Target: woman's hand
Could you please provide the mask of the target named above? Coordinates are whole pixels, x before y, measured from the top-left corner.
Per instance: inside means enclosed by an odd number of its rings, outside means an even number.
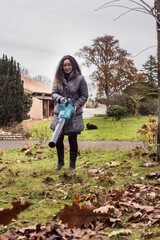
[[[67,99],[63,97],[61,97],[60,100],[61,103],[64,99],[65,103],[67,103]]]

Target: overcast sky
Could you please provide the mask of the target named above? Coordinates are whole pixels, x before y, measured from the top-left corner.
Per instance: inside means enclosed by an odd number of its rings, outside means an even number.
[[[102,10],[94,11],[100,6],[107,2],[107,0],[0,0],[0,58],[5,53],[10,59],[11,55],[23,67],[27,69],[32,77],[36,75],[45,75],[53,79],[58,62],[64,55],[68,54],[74,56],[77,51],[87,45],[91,46],[93,40],[99,36],[110,35],[119,40],[120,47],[126,49],[133,57],[146,48],[152,47],[133,58],[136,68],[141,69],[142,65],[146,62],[149,55],[156,55],[156,46],[157,42],[156,25],[155,19],[149,15],[137,12],[133,12],[123,16],[116,21],[113,20],[124,12],[124,9],[115,7],[106,8]],[[89,70],[82,67],[82,72],[88,82]],[[133,6],[129,0],[120,0],[120,4]],[[154,5],[154,0],[145,1],[151,5]],[[81,63],[82,59],[75,58]]]

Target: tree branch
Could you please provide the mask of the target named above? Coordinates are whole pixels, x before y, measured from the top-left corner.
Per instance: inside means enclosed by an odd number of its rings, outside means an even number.
[[[154,6],[152,7],[143,0],[139,0],[140,2],[135,1],[137,0],[127,0],[130,2],[138,6],[136,7],[131,7],[118,4],[111,4],[113,3],[122,1],[120,0],[113,0],[111,1],[110,1],[100,6],[99,8],[95,9],[95,11],[99,11],[98,10],[110,7],[117,7],[127,9],[127,11],[126,11],[118,16],[118,17],[113,20],[116,20],[123,16],[132,11],[142,12],[143,13],[148,14],[154,17],[156,21],[160,24],[159,20],[157,19],[156,12],[156,8]]]
[[[103,8],[105,8],[105,6],[113,2],[122,1],[120,0],[113,0],[100,6],[99,8],[93,10],[97,11]]]
[[[119,19],[121,17],[127,14],[132,11],[134,11],[141,12],[147,14],[151,14],[142,10],[144,9],[137,8],[133,8],[131,9],[130,9],[127,11],[123,13],[113,20],[115,20],[115,21]],[[121,7],[123,6],[118,6]]]
[[[158,46],[151,46],[149,47],[148,47],[144,49],[134,56],[133,57],[133,58],[138,56],[139,55],[143,52],[151,48],[156,47]]]

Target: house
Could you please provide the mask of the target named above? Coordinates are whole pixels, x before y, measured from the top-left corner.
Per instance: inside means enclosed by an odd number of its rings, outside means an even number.
[[[33,103],[29,113],[28,112],[28,116],[29,114],[31,119],[42,119],[47,118],[52,115],[54,106],[54,103],[51,96],[52,87],[49,86],[32,79],[22,76],[21,75],[21,79],[22,79],[24,83],[23,84],[24,89],[32,94],[33,99]]]

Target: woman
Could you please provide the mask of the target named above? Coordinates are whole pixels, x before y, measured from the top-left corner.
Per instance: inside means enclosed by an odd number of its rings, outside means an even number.
[[[54,169],[59,170],[63,167],[64,163],[64,145],[63,141],[64,139],[64,135],[68,135],[68,139],[70,148],[70,166],[68,172],[74,172],[78,149],[77,135],[81,133],[84,129],[83,119],[82,115],[83,111],[81,107],[84,105],[87,100],[88,96],[88,89],[87,84],[84,78],[81,74],[80,68],[76,60],[71,56],[68,55],[63,57],[60,61],[56,72],[53,86],[52,91],[52,97],[56,104],[54,111],[54,115],[53,120],[51,125],[51,129],[54,130],[58,122],[58,118],[60,106],[60,102],[61,100],[70,98],[74,107],[75,111],[75,115],[64,125],[63,131],[56,144],[57,153],[58,157],[58,164]]]

